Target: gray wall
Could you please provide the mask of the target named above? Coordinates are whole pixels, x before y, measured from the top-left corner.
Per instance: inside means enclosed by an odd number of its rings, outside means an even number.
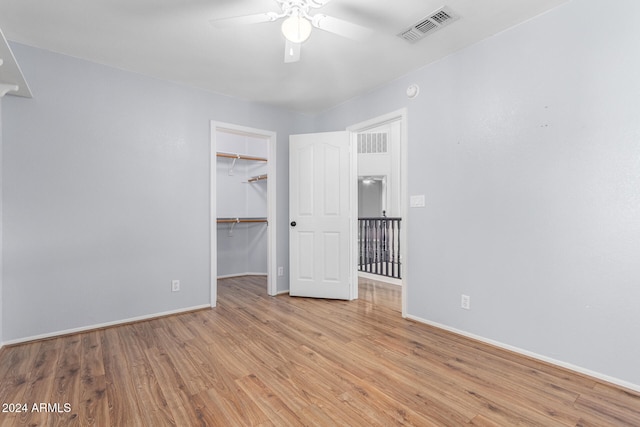
[[[410,209],[408,229],[408,314],[635,384],[640,386],[640,342],[637,338],[640,327],[640,147],[640,29],[635,20],[640,14],[640,1],[620,0],[615,2],[616,20],[601,19],[610,6],[599,0],[574,0],[552,11],[423,68],[362,97],[332,109],[317,118],[317,130],[339,129],[408,106],[409,195],[426,194],[426,208]],[[410,83],[420,84],[422,94],[414,100],[406,99],[405,90]],[[471,295],[471,311],[459,309],[462,294]]]
[[[3,310],[4,301],[3,294],[3,276],[2,272],[3,268],[3,248],[2,244],[3,226],[3,212],[2,205],[3,201],[2,192],[2,179],[3,175],[2,158],[3,147],[2,138],[2,110],[3,98],[0,98],[0,348],[3,342],[3,323],[4,325]]]
[[[114,321],[208,304],[210,259],[209,238],[209,207],[210,119],[274,131],[278,133],[278,187],[277,208],[282,219],[277,240],[277,262],[288,271],[288,136],[313,126],[309,117],[202,91],[13,43],[12,49],[34,94],[34,100],[5,96],[3,112],[4,270],[3,279],[4,341],[9,341]],[[182,292],[170,293],[171,279],[181,279]],[[288,277],[278,278],[278,289],[288,289]]]

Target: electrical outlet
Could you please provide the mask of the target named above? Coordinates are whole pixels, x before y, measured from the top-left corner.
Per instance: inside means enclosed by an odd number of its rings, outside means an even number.
[[[470,296],[462,294],[461,297],[461,308],[468,310],[470,310]]]
[[[180,280],[172,280],[171,288],[172,292],[176,292],[180,291]]]
[[[284,268],[282,267],[278,267],[277,275],[279,276],[283,276],[284,274]]]

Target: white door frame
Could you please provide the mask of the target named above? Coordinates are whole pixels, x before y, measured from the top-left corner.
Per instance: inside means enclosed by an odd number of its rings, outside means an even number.
[[[267,221],[268,257],[267,274],[268,280],[267,293],[272,296],[277,295],[276,223],[277,225],[276,214],[276,136],[275,132],[211,120],[210,169],[210,261],[211,265],[210,276],[210,306],[215,308],[217,301],[217,230],[216,221],[217,217],[216,182],[216,135],[218,131],[266,139],[268,143],[267,182]]]
[[[406,309],[407,301],[407,267],[408,263],[407,242],[408,217],[407,213],[408,187],[408,176],[407,172],[408,158],[407,151],[408,147],[407,122],[407,107],[387,114],[349,126],[347,129],[351,134],[352,160],[357,165],[357,137],[358,133],[366,131],[370,129],[378,127],[391,122],[400,121],[401,136],[400,141],[400,214],[402,221],[402,225],[400,233],[401,245],[402,279],[401,278],[402,296],[402,317],[407,317]],[[357,225],[352,237],[353,242],[357,242]],[[357,167],[355,168],[355,184],[357,192]],[[357,276],[357,268],[353,265]],[[357,203],[354,211],[357,212]],[[358,249],[356,248],[356,258]]]

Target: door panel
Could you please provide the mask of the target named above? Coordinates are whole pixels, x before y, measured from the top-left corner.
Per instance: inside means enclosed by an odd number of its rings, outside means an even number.
[[[352,271],[355,260],[352,260],[351,223],[351,164],[348,132],[332,132],[319,134],[291,135],[290,140],[290,260],[291,272],[290,295],[322,298],[351,299],[358,297],[352,288]]]
[[[314,193],[313,170],[314,166],[313,162],[314,148],[312,145],[306,145],[299,147],[296,158],[298,165],[298,170],[309,172],[307,173],[298,174],[298,191],[291,194],[296,194],[298,198],[298,215],[311,216],[314,211]]]
[[[299,278],[302,280],[312,280],[314,276],[314,249],[315,245],[314,240],[314,234],[309,232],[300,232],[297,234],[298,244],[298,255],[297,260],[299,268]]]
[[[324,280],[337,282],[340,278],[340,274],[339,270],[340,260],[345,254],[340,253],[342,247],[340,239],[340,233],[326,232],[324,235]]]

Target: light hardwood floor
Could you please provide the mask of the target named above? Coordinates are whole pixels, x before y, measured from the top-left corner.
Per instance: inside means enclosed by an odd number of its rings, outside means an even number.
[[[359,300],[350,302],[267,296],[265,278],[249,278],[219,280],[219,303],[217,308],[5,348],[0,355],[0,403],[28,403],[27,413],[0,413],[0,425],[121,426],[284,426],[288,425],[353,426],[415,425],[420,426],[502,426],[525,425],[552,426],[640,426],[640,394],[614,386],[427,326],[400,318],[400,288],[372,281],[361,281]],[[33,412],[32,404],[39,403],[59,403],[62,413]],[[70,403],[70,412],[65,413],[63,403]]]

